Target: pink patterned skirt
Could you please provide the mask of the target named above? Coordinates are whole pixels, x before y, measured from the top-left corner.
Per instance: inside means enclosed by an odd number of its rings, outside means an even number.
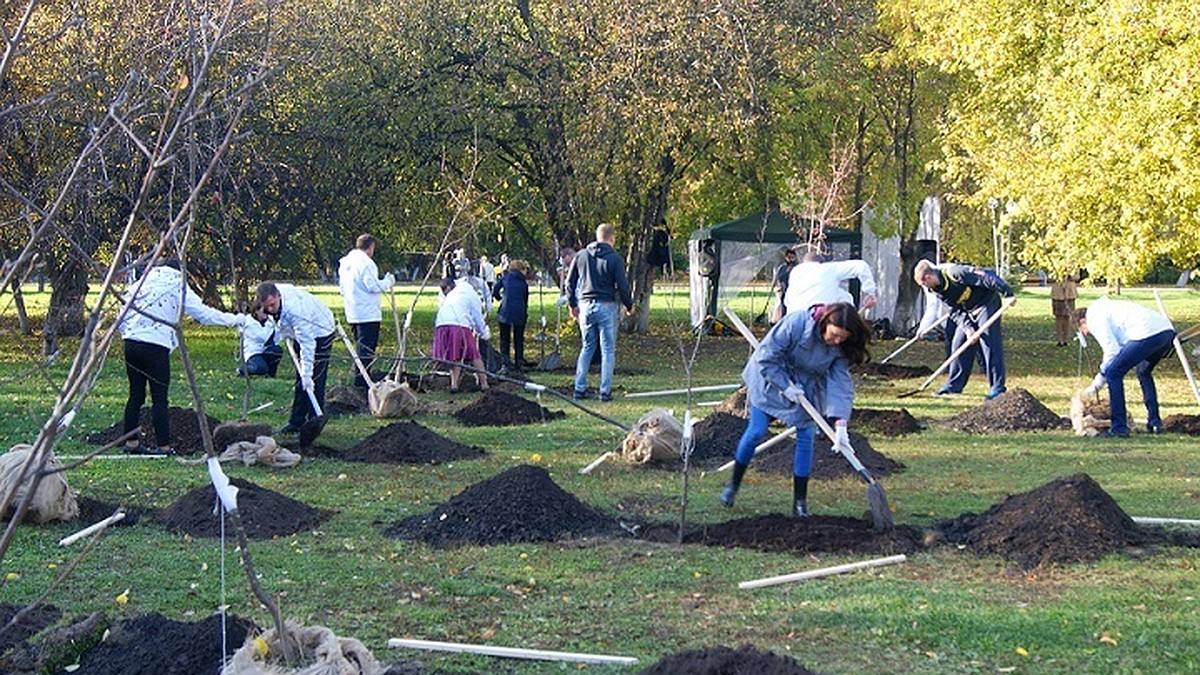
[[[435,328],[434,341],[431,356],[435,359],[450,362],[464,362],[469,363],[481,358],[476,338],[470,328],[456,325],[443,325]]]

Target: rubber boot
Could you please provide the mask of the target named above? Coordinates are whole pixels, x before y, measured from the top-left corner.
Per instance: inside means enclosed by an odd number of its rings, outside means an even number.
[[[735,462],[733,468],[733,473],[731,479],[725,486],[721,493],[720,498],[721,503],[727,507],[733,507],[736,495],[748,466]]]
[[[793,481],[793,515],[798,518],[807,519],[811,516],[807,507],[807,492],[809,477],[804,477],[794,476]]]

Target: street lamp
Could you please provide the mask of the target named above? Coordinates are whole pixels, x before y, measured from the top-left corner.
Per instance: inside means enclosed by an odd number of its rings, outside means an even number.
[[[994,197],[988,200],[988,205],[992,212],[993,218],[992,229],[993,241],[994,269],[999,273],[1001,270],[1001,245],[1000,222],[1000,216],[1001,200]]]

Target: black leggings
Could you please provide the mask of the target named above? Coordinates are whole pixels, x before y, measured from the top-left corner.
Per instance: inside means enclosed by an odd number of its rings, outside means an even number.
[[[524,370],[525,324],[512,324],[500,323],[500,351],[506,361],[509,357],[510,333],[513,350],[513,358],[512,365],[519,370]]]
[[[139,427],[140,411],[145,402],[146,386],[149,385],[152,401],[151,416],[157,447],[166,447],[170,445],[168,390],[170,379],[170,349],[159,345],[135,340],[124,340],[124,350],[127,376],[129,383],[129,396],[125,407],[123,431],[127,433]]]

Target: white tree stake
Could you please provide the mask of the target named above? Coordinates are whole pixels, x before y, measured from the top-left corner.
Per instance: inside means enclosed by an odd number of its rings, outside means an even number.
[[[583,663],[631,665],[637,663],[638,659],[634,657],[627,657],[564,652],[465,644],[422,640],[393,638],[388,640],[388,646],[451,652],[479,654],[498,657],[545,660]]]
[[[601,464],[610,458],[614,455],[614,451],[607,451],[601,455],[585,467],[579,470],[579,474],[588,474],[590,473]]]
[[[625,394],[624,398],[638,398],[680,394],[684,394],[690,392],[706,392],[732,390],[740,388],[743,384],[737,383],[735,384],[719,385],[715,385],[678,389],[665,390],[645,392],[638,392]]]
[[[1200,403],[1200,387],[1197,386],[1197,382],[1186,356],[1177,333],[1173,340],[1173,345],[1179,359],[1189,382],[1193,393],[1196,398],[1198,403]],[[1165,306],[1157,289],[1153,289],[1153,293],[1159,308],[1161,314],[1170,321],[1170,317],[1167,314]]]
[[[84,537],[106,528],[110,525],[119,521],[125,518],[126,512],[118,510],[108,517],[69,536],[65,537],[58,542],[60,546],[67,546]]]
[[[904,554],[863,561],[785,575],[760,579],[739,583],[739,589],[752,589],[824,577],[866,569],[902,563],[908,560]]]
[[[1183,525],[1200,527],[1200,520],[1192,519],[1154,517],[1153,517],[1132,517],[1133,522],[1140,524],[1161,525]]]
[[[791,426],[755,447],[752,457],[767,449],[783,442],[789,438],[793,437],[797,431],[797,427]],[[717,473],[728,470],[735,464],[735,460],[731,460],[717,469]]]

